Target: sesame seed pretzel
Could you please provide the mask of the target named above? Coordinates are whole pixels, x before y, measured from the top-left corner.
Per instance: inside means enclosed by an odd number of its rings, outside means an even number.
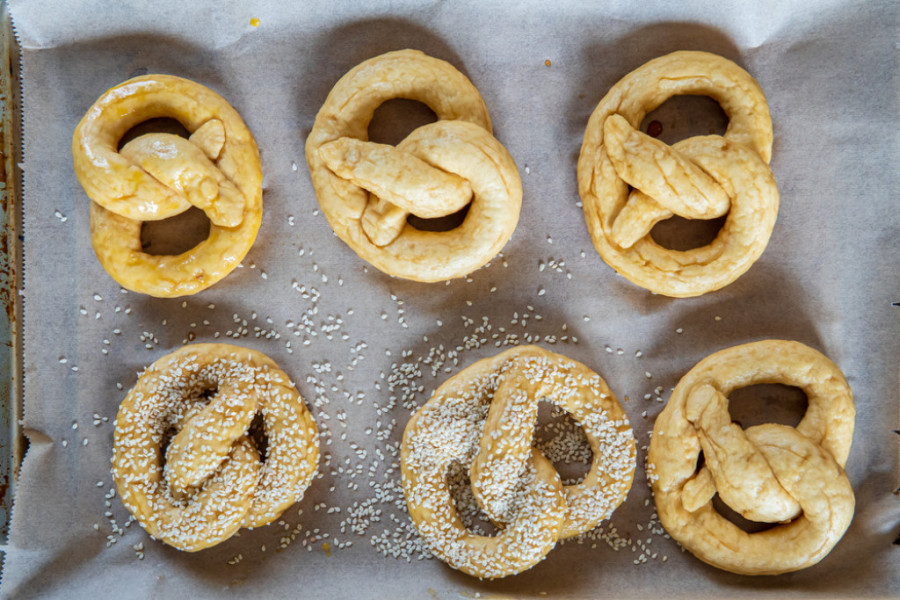
[[[413,50],[401,50],[367,60],[344,75],[332,89],[319,112],[306,143],[306,156],[319,203],[334,232],[363,259],[387,274],[408,279],[431,282],[465,276],[490,261],[512,236],[521,209],[522,189],[517,167],[506,149],[493,137],[490,118],[481,96],[471,82],[450,64]],[[397,97],[423,102],[437,115],[438,121],[418,128],[395,147],[368,141],[368,126],[378,105]],[[461,226],[442,232],[420,231],[406,221],[410,214],[423,218],[436,218],[452,214],[469,205],[469,210]]]
[[[588,531],[609,517],[626,496],[631,486],[635,464],[635,440],[625,412],[600,376],[578,362],[534,346],[522,346],[474,363],[442,384],[427,403],[414,414],[405,430],[401,452],[402,484],[412,520],[433,553],[454,568],[481,578],[499,578],[525,571],[544,558],[559,540]],[[585,431],[593,456],[590,469],[582,482],[564,486],[552,463],[531,445],[539,401],[544,399],[567,411]],[[501,530],[494,538],[471,534],[461,521],[450,494],[446,473],[455,462],[468,467],[474,495],[489,518]]]
[[[254,528],[270,523],[291,505],[301,500],[313,477],[318,463],[318,433],[315,423],[293,383],[273,361],[260,352],[225,344],[192,344],[166,355],[146,369],[121,405],[116,419],[112,473],[122,502],[151,536],[184,551],[198,551],[226,540],[242,527]],[[262,416],[267,443],[263,454],[247,432],[257,414]]]
[[[195,82],[168,75],[147,75],[128,80],[104,93],[89,109],[74,132],[72,148],[76,176],[91,200],[91,241],[101,266],[124,288],[158,297],[175,297],[197,293],[225,277],[239,264],[254,242],[262,217],[262,180],[259,154],[254,138],[235,110],[218,94]],[[160,256],[143,253],[140,235],[143,222],[173,217],[193,206],[202,209],[211,222],[208,239],[178,256]],[[129,129],[145,121],[164,117],[177,119],[191,134],[189,139],[166,133],[150,133],[134,138],[117,151],[117,145]]]
[[[586,221],[594,245],[603,260],[632,282],[653,292],[674,297],[699,296],[728,285],[749,269],[766,248],[776,219],[780,197],[769,165],[773,141],[772,125],[766,100],[757,82],[735,63],[710,53],[679,51],[650,61],[617,82],[595,108],[587,125],[576,172]],[[718,102],[730,120],[724,136],[700,136],[688,138],[670,146],[639,131],[643,117],[674,95],[707,95]],[[685,251],[668,250],[653,241],[650,231],[656,223],[676,215],[689,219],[711,219],[727,214],[726,222],[713,242],[705,246]]]
[[[739,574],[778,574],[806,568],[822,560],[840,539],[853,518],[855,502],[853,491],[843,468],[848,456],[854,428],[855,409],[850,388],[837,366],[822,354],[796,341],[767,340],[725,349],[702,360],[681,379],[668,403],[656,421],[648,453],[649,474],[660,521],[672,537],[706,563]],[[728,394],[738,388],[763,383],[781,383],[801,388],[808,396],[808,408],[797,428],[771,423],[743,429],[732,421],[728,411]],[[711,503],[716,492],[725,503],[748,520],[779,524],[763,532],[747,533],[720,515]],[[696,469],[701,450],[706,464]]]

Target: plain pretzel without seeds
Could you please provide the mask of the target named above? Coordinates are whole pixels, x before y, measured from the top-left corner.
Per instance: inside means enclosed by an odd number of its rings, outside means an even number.
[[[597,252],[614,269],[635,284],[657,293],[675,297],[697,296],[728,285],[749,269],[766,247],[776,219],[780,196],[769,166],[773,137],[768,105],[759,85],[748,73],[729,60],[709,53],[680,51],[652,60],[617,82],[595,108],[588,123],[578,163],[577,176],[586,222]],[[674,95],[707,95],[718,102],[730,120],[724,136],[696,136],[669,146],[639,131],[643,117]],[[727,214],[725,224],[713,242],[706,246],[685,251],[668,250],[653,241],[650,231],[656,223],[676,215],[690,219],[711,219]]]
[[[854,494],[843,468],[848,456],[854,428],[855,409],[850,388],[837,366],[822,354],[802,344],[790,341],[768,340],[725,349],[702,360],[681,379],[662,413],[656,420],[648,454],[649,475],[660,521],[673,538],[703,561],[724,570],[747,575],[788,573],[814,565],[827,555],[846,531],[854,514]],[[778,424],[766,424],[743,429],[732,421],[728,411],[728,394],[738,388],[763,383],[780,383],[801,388],[808,397],[808,410],[796,429]],[[748,520],[781,524],[759,533],[747,533],[720,515],[711,502],[716,493],[725,503]],[[702,450],[705,463],[698,471],[698,456]]]
[[[197,83],[170,75],[147,75],[128,80],[104,93],[89,109],[75,130],[72,146],[75,173],[91,201],[91,233],[93,248],[103,268],[124,288],[158,297],[175,297],[197,293],[225,277],[241,262],[256,238],[262,216],[262,180],[259,154],[254,138],[235,110],[220,95]],[[210,220],[209,238],[178,256],[160,256],[143,253],[141,241],[142,222],[169,218],[187,210],[192,206],[202,209]],[[133,127],[151,119],[164,117],[177,119],[191,135],[189,139],[166,133],[151,133],[134,138],[117,151],[120,140]]]
[[[475,363],[442,384],[427,403],[412,416],[405,430],[401,452],[402,484],[412,520],[433,553],[454,568],[480,578],[497,578],[523,572],[544,558],[559,540],[584,533],[609,517],[631,488],[635,463],[635,440],[626,415],[601,377],[578,362],[534,346],[522,346]],[[593,455],[591,468],[581,483],[564,486],[553,464],[531,445],[540,400],[547,400],[568,412],[584,430]],[[493,538],[469,533],[455,509],[447,480],[449,468],[456,462],[468,468],[474,495],[487,516],[501,531]]]
[[[112,472],[122,502],[151,536],[184,551],[197,551],[229,539],[240,527],[256,528],[277,519],[286,508],[301,500],[313,477],[318,463],[318,432],[313,419],[289,378],[273,361],[259,351],[223,344],[198,344],[186,346],[156,361],[142,374],[121,405],[116,421]],[[267,440],[264,459],[248,431],[256,415],[261,415]]]
[[[509,153],[493,136],[488,112],[478,91],[465,76],[448,63],[411,49],[388,53],[363,62],[343,76],[333,88],[319,112],[306,144],[306,157],[320,206],[336,234],[366,261],[386,273],[403,278],[430,282],[465,276],[490,261],[513,235],[521,207],[522,189],[518,171]],[[437,115],[438,121],[418,128],[395,147],[368,141],[368,126],[377,107],[395,97],[423,102]],[[406,222],[409,215],[432,219],[452,214],[470,205],[463,224],[447,232],[421,231]]]

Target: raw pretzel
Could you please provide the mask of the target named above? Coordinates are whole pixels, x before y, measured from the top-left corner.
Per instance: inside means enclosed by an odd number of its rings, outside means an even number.
[[[196,551],[222,542],[242,527],[260,527],[278,518],[287,507],[301,500],[316,471],[319,451],[316,425],[291,380],[273,361],[259,351],[223,344],[197,344],[186,346],[156,361],[142,374],[121,405],[116,421],[112,472],[123,503],[151,536],[184,551]],[[256,415],[261,414],[267,441],[264,461],[247,431]],[[161,447],[174,433],[165,449]]]
[[[855,410],[850,388],[837,366],[822,354],[798,342],[768,340],[725,349],[702,360],[682,378],[662,413],[656,420],[648,455],[649,474],[660,520],[672,537],[703,561],[722,569],[741,574],[778,574],[806,568],[822,560],[838,542],[849,525],[854,512],[854,494],[843,468],[848,456],[853,433]],[[732,422],[728,410],[728,394],[738,388],[763,383],[780,383],[801,388],[808,397],[808,410],[796,429],[778,424],[765,424],[744,429]],[[760,533],[747,533],[720,515],[711,502],[716,493],[726,504],[749,520],[781,524]],[[701,450],[706,461],[703,467],[696,469]]]
[[[497,578],[522,572],[543,559],[559,540],[588,531],[606,519],[625,498],[631,486],[635,464],[635,440],[625,413],[601,377],[580,363],[534,346],[523,346],[477,362],[445,382],[407,424],[401,449],[403,487],[412,519],[433,553],[451,566],[476,577]],[[581,483],[564,486],[551,462],[531,445],[539,400],[548,400],[569,413],[582,426],[593,453],[591,468]],[[488,516],[501,530],[495,537],[476,536],[466,529],[455,509],[447,480],[448,469],[457,462],[468,468],[475,497]]]
[[[503,146],[492,136],[490,118],[480,94],[468,79],[448,63],[413,50],[401,50],[367,60],[343,76],[333,88],[319,112],[306,144],[306,157],[320,206],[336,234],[365,260],[389,275],[421,281],[437,281],[464,276],[489,262],[511,237],[519,216],[522,194],[521,182],[515,163]],[[396,147],[369,142],[367,129],[377,106],[395,97],[421,101],[434,111],[439,121],[417,128]],[[421,231],[406,222],[410,213],[425,219],[451,215],[467,205],[471,206],[461,226],[446,232]]]
[[[90,108],[75,130],[72,148],[76,175],[91,200],[91,234],[94,250],[103,268],[124,288],[158,297],[175,297],[197,293],[233,271],[252,246],[261,223],[262,207],[262,180],[259,154],[254,138],[238,114],[222,97],[198,83],[168,75],[146,75],[129,80],[107,91]],[[143,253],[140,236],[144,221],[165,219],[180,214],[193,206],[202,209],[210,220],[209,238],[178,256],[159,256]],[[156,133],[142,135],[117,150],[118,143],[129,129],[147,120],[164,117],[177,119],[191,134],[188,140],[172,134]]]
[[[680,51],[650,61],[616,83],[593,111],[587,127],[578,163],[577,176],[585,217],[596,250],[607,263],[633,283],[657,293],[675,297],[696,296],[724,287],[746,272],[764,251],[775,223],[780,197],[769,166],[773,137],[767,102],[757,82],[735,63],[710,53]],[[639,131],[643,117],[672,96],[687,94],[710,96],[719,103],[730,120],[724,136],[697,136],[669,146]],[[649,232],[657,222],[676,215],[691,219],[711,219],[727,214],[726,222],[711,244],[686,251],[669,250],[654,242]]]

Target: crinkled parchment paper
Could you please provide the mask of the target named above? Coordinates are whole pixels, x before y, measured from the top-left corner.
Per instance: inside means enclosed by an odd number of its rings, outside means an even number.
[[[24,92],[25,407],[23,425],[31,444],[19,477],[1,589],[7,597],[476,597],[666,597],[739,595],[890,596],[900,591],[900,500],[891,493],[898,483],[897,318],[900,295],[900,218],[898,214],[898,4],[889,2],[562,2],[165,2],[13,2],[11,11],[22,47]],[[530,572],[498,582],[479,582],[420,555],[399,493],[396,448],[410,411],[450,374],[493,352],[508,335],[529,336],[596,369],[623,401],[639,441],[639,468],[628,500],[593,538],[564,544]],[[677,379],[704,356],[731,345],[768,337],[797,339],[825,352],[846,372],[857,401],[856,433],[847,469],[857,497],[856,517],[842,542],[820,565],[792,575],[757,578],[739,577],[705,566],[660,533],[642,467],[649,431]],[[734,59],[757,78],[769,99],[776,135],[772,165],[783,201],[769,248],[747,274],[722,291],[681,301],[654,296],[618,277],[593,251],[579,206],[574,167],[588,115],[613,82],[649,59],[677,49],[704,49]],[[450,61],[469,76],[484,96],[498,136],[518,163],[525,191],[521,222],[502,255],[466,280],[428,285],[392,279],[365,265],[333,235],[318,208],[304,159],[304,143],[318,109],[337,78],[365,58],[409,46]],[[245,330],[235,342],[267,352],[295,379],[322,430],[323,475],[279,524],[253,530],[202,553],[184,554],[150,539],[111,494],[112,421],[137,372],[188,339],[207,341]],[[242,115],[261,147],[265,184],[263,225],[244,266],[209,290],[182,300],[160,300],[122,292],[97,263],[89,244],[88,199],[75,179],[70,152],[71,133],[82,114],[101,93],[133,75],[171,72],[218,90]],[[670,135],[705,106],[688,103],[659,118]],[[485,319],[499,337],[478,348],[466,348],[465,340]],[[757,399],[749,419],[766,420],[767,401]],[[693,128],[720,127],[713,110]],[[432,377],[429,351],[446,360]]]

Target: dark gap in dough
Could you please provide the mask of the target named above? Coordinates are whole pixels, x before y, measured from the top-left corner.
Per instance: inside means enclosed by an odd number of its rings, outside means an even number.
[[[581,426],[569,413],[546,400],[542,400],[538,407],[538,417],[535,427],[533,444],[555,467],[564,485],[572,485],[582,482],[589,471],[593,460],[593,454],[586,436]]]
[[[700,471],[705,465],[705,457],[703,451],[701,450],[698,455],[697,462],[695,468],[695,474],[700,472]]]
[[[407,223],[416,229],[421,231],[440,232],[453,230],[461,225],[464,221],[470,209],[471,202],[457,212],[441,217],[427,219],[418,217],[412,214],[407,217]]]
[[[151,119],[138,124],[127,131],[118,142],[117,150],[119,150],[129,142],[140,136],[151,133],[169,133],[186,139],[190,137],[190,133],[177,119],[164,117]]]
[[[189,251],[208,238],[210,230],[210,220],[202,210],[192,206],[186,211],[171,218],[155,221],[143,221],[141,228],[141,243],[143,252],[152,255],[176,255]]]
[[[709,135],[724,135],[730,120],[717,102],[709,97],[697,95],[679,95],[671,98],[645,116],[641,124],[640,130],[670,145],[689,137]]]
[[[268,442],[269,441],[265,431],[265,424],[261,413],[257,413],[254,417],[248,430],[248,435],[254,443],[256,448],[259,453],[261,462],[265,462],[267,456]]]
[[[805,414],[808,407],[808,398],[801,388],[780,384],[757,384],[732,391],[728,396],[729,402],[729,411],[733,420],[745,429],[752,426],[767,423],[775,423],[795,427],[799,424]]]
[[[718,235],[725,223],[727,215],[718,218],[706,220],[700,219],[686,219],[676,215],[656,224],[651,230],[650,235],[655,242],[665,248],[677,251],[685,251],[706,246],[713,242]]]
[[[482,509],[475,498],[469,476],[469,465],[464,465],[458,461],[450,464],[446,476],[452,502],[464,526],[474,535],[493,536],[499,532]]]
[[[752,521],[745,518],[738,513],[734,511],[716,494],[713,498],[712,502],[715,509],[722,517],[730,522],[746,533],[759,533],[780,525],[779,523],[768,523]]]
[[[164,433],[160,443],[161,461],[161,466],[165,467],[167,460],[167,450],[173,439],[177,435],[178,431],[174,426],[169,426]]]
[[[426,104],[417,101],[401,98],[395,98],[384,102],[376,109],[368,128],[369,141],[383,144],[396,145],[409,135],[415,128],[437,121],[437,116]]]

